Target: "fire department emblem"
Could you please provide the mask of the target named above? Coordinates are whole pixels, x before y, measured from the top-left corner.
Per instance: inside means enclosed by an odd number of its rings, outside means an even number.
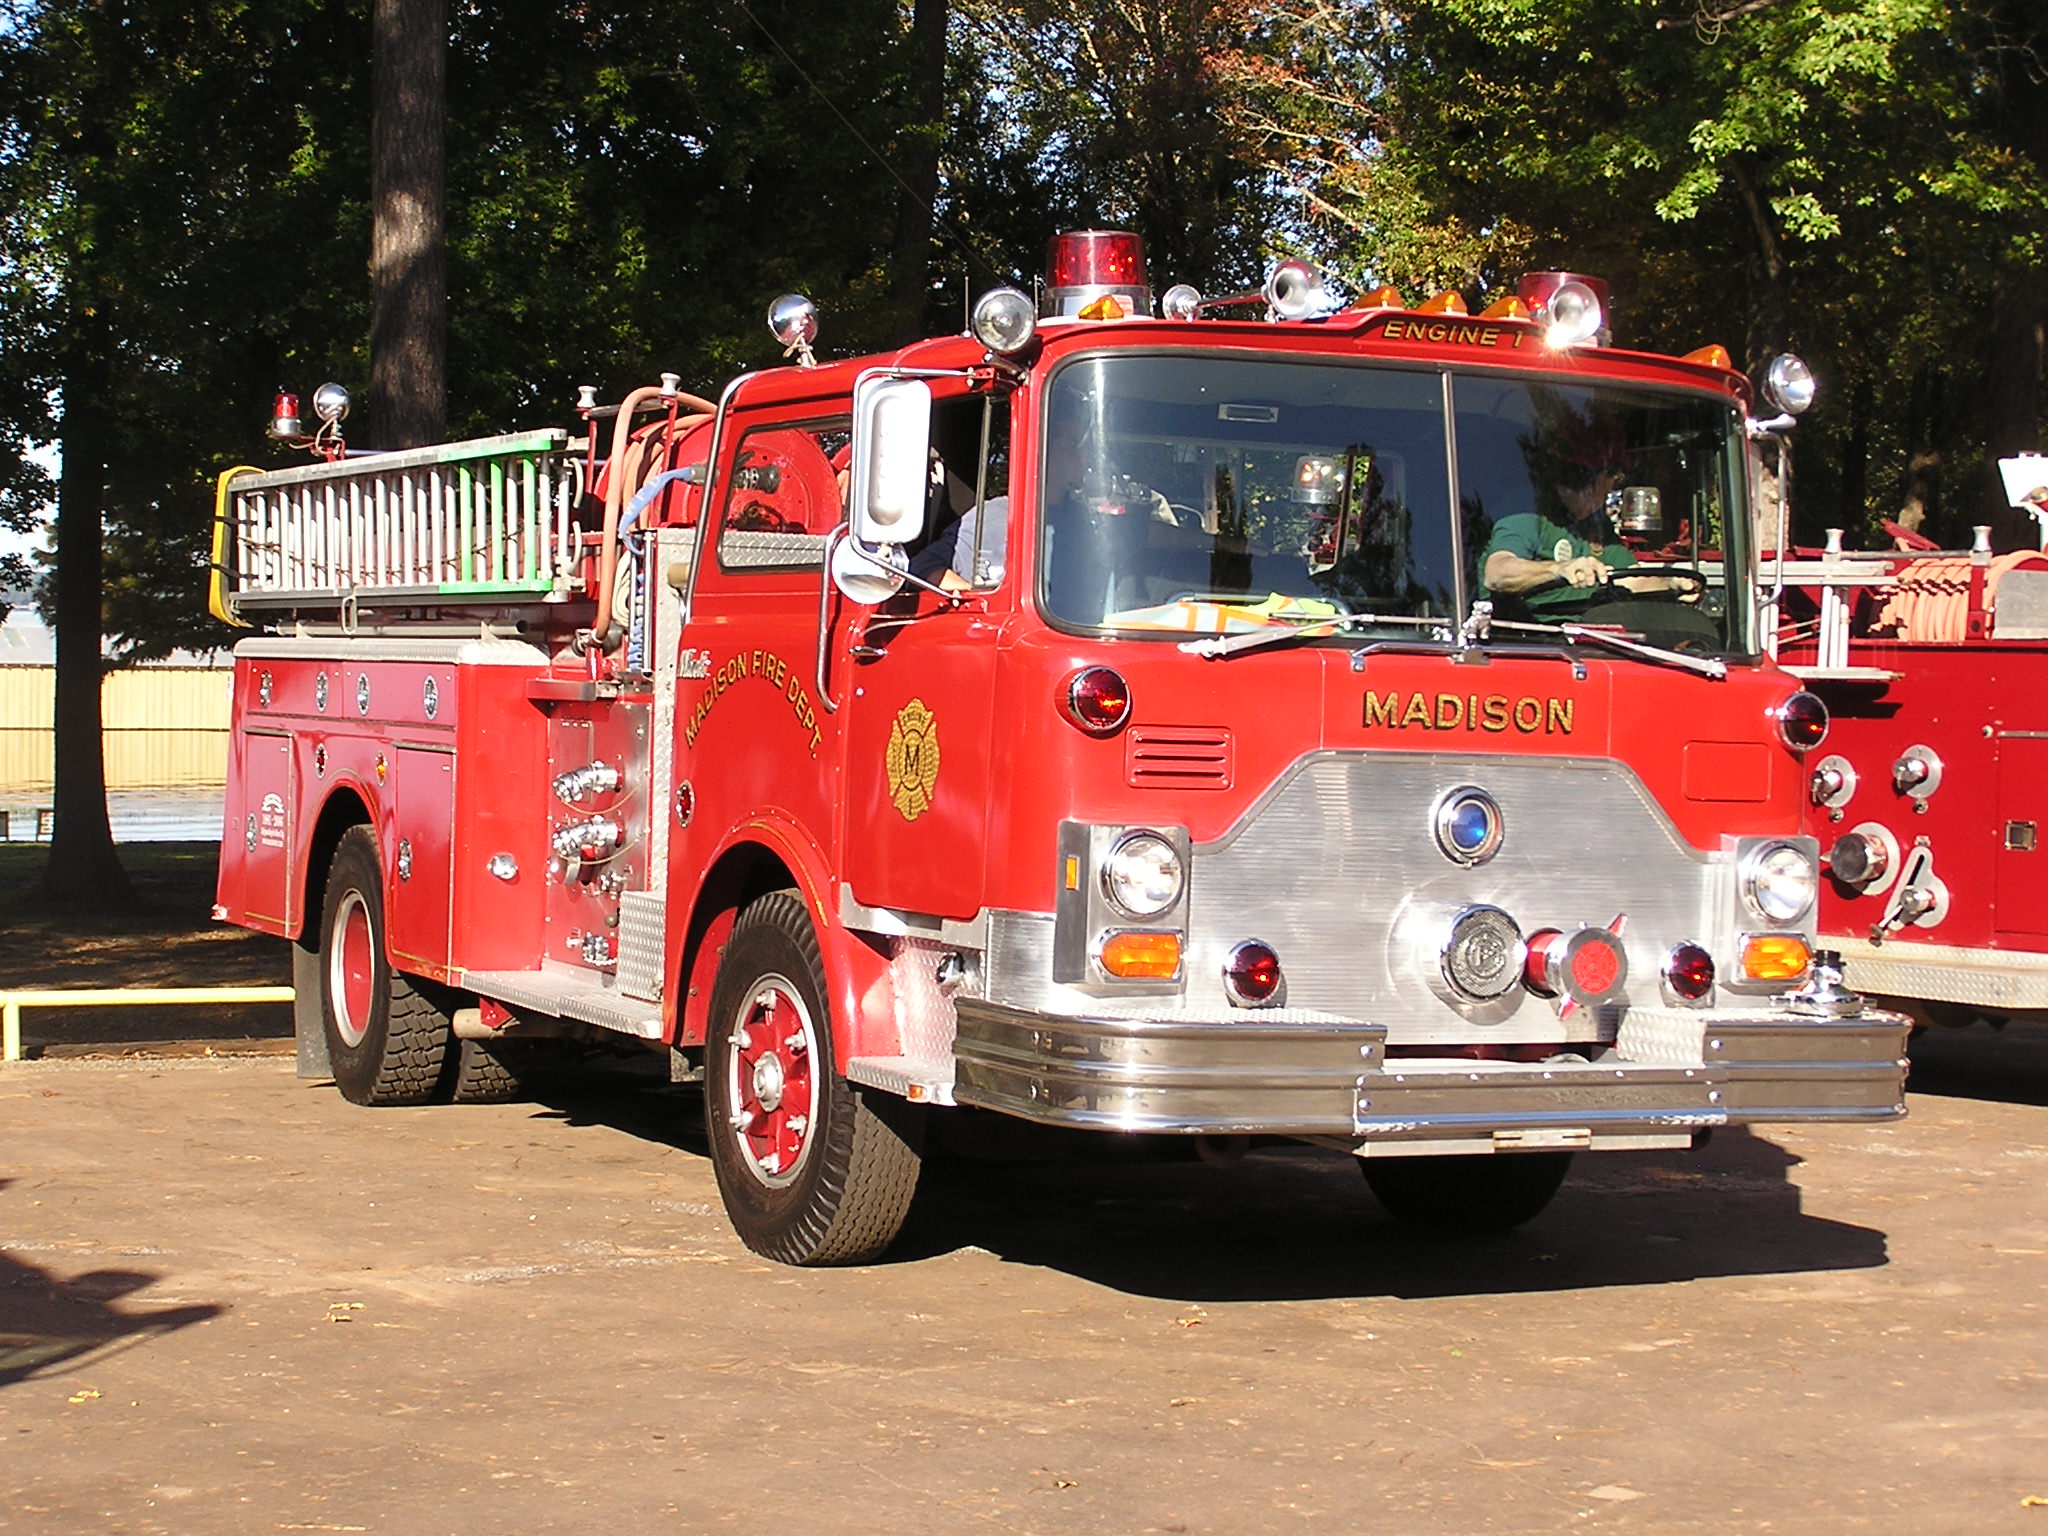
[[[931,807],[940,761],[935,718],[920,699],[912,699],[899,713],[891,727],[885,762],[891,801],[907,821],[913,821]]]

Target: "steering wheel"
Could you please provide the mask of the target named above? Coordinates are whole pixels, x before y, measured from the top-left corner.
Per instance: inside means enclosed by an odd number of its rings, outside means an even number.
[[[1610,584],[1618,593],[1617,601],[1679,602],[1695,600],[1709,589],[1708,578],[1695,567],[1686,565],[1658,565],[1624,566],[1615,570]],[[1631,577],[1655,577],[1683,584],[1685,590],[1660,589],[1640,590],[1621,584]]]

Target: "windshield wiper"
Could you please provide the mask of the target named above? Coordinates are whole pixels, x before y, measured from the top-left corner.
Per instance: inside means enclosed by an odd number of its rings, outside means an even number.
[[[1561,635],[1573,642],[1588,642],[1640,659],[1677,667],[1717,680],[1725,679],[1728,670],[1725,662],[1717,658],[1695,656],[1648,644],[1608,629],[1567,622],[1548,624],[1494,620],[1492,628],[1541,635]]]

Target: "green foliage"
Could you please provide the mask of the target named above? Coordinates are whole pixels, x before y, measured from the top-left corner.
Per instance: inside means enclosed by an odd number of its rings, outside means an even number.
[[[1308,234],[1353,281],[1389,279],[1412,288],[1460,287],[1474,301],[1497,295],[1523,270],[1557,266],[1595,272],[1613,281],[1624,342],[1679,350],[1720,339],[1750,368],[1786,346],[1806,353],[1829,391],[1802,434],[1802,525],[1811,537],[1832,523],[1872,537],[1878,517],[1930,515],[1948,543],[1968,543],[1967,524],[1986,518],[1988,438],[2039,439],[2039,358],[2000,361],[2002,338],[2044,319],[2037,274],[2048,233],[2048,112],[2039,6],[2008,0],[1708,0],[1691,10],[1633,0],[1416,0],[1382,9],[1316,0],[1267,0],[1261,37],[1312,41],[1239,62],[1247,113],[1265,125],[1268,163],[1307,181]],[[1969,407],[1987,397],[2021,407],[2002,430]]]
[[[170,7],[77,0],[12,4],[0,42],[0,216],[7,258],[0,270],[0,438],[12,463],[62,437],[65,414],[86,388],[107,426],[102,465],[68,452],[64,469],[102,481],[109,537],[104,625],[119,654],[140,658],[224,638],[202,611],[211,483],[217,461],[263,452],[258,434],[270,393],[306,358],[334,354],[360,332],[361,161],[342,125],[359,104],[351,60],[364,50],[358,13],[308,0],[242,0]],[[0,510],[17,530],[39,518],[52,489],[31,464],[0,482]]]

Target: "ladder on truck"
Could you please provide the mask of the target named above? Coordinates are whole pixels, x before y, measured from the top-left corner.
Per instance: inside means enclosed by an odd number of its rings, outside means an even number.
[[[581,455],[569,453],[567,433],[551,430],[511,434],[270,471],[230,470],[218,482],[213,550],[212,611],[225,622],[244,624],[247,610],[329,609],[351,605],[562,600],[572,589],[580,555],[576,512],[584,491]]]

